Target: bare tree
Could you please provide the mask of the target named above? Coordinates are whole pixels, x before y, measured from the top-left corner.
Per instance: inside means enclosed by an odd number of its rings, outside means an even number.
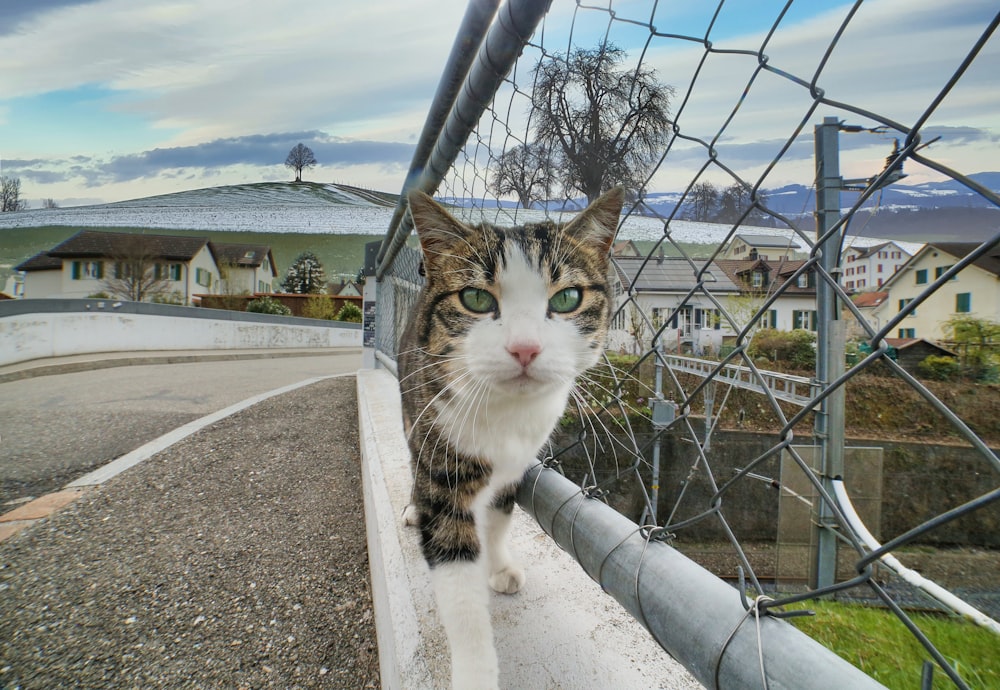
[[[493,166],[489,183],[489,190],[497,196],[512,194],[517,196],[519,204],[524,208],[530,208],[532,202],[550,198],[554,180],[552,158],[536,146],[529,144],[511,148],[504,152]]]
[[[53,209],[60,208],[58,204],[53,198],[47,198],[43,200],[42,205],[44,209]]]
[[[717,213],[715,218],[715,222],[728,223],[734,223],[740,220],[744,213],[755,204],[750,188],[737,181],[723,190],[719,196]],[[769,223],[769,217],[755,206],[742,221],[747,224],[762,224]],[[759,189],[756,195],[756,204],[766,204],[766,196]]]
[[[117,241],[115,250],[109,257],[111,266],[101,283],[103,288],[112,296],[130,301],[148,301],[168,294],[171,281],[169,265],[158,261],[161,258],[155,248],[154,241],[145,235],[136,234],[121,238]]]
[[[21,198],[21,182],[19,178],[14,177],[0,176],[0,212],[17,211],[28,209],[28,203]]]
[[[284,164],[295,171],[295,182],[301,182],[301,178],[303,169],[311,168],[317,164],[313,151],[301,143],[299,143],[291,149]]]
[[[558,55],[542,59],[534,69],[536,82],[533,98],[535,113],[535,144],[560,156],[559,175],[566,191],[579,190],[591,202],[614,185],[621,184],[633,195],[638,193],[662,152],[670,134],[669,103],[674,89],[658,82],[655,71],[647,68],[621,69],[627,53],[609,42],[592,49],[577,49],[565,56]]]
[[[687,198],[688,202],[686,216],[687,220],[710,222],[715,216],[719,202],[719,193],[716,187],[710,182],[704,181],[694,185],[689,193]]]

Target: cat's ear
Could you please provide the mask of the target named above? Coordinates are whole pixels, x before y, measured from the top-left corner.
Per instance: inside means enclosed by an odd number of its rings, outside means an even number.
[[[454,253],[453,248],[457,245],[467,243],[471,230],[452,216],[445,208],[424,192],[417,190],[411,190],[408,195],[409,208],[422,248],[425,262],[431,267],[436,263],[437,258],[443,255]]]
[[[609,252],[615,237],[625,197],[624,189],[620,186],[615,186],[592,203],[565,226],[564,231],[586,245],[596,246],[602,255]]]

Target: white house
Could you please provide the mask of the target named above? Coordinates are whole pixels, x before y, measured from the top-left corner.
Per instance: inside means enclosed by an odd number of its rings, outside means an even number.
[[[23,277],[23,298],[85,298],[91,295],[108,292],[115,281],[127,278],[135,259],[140,259],[143,266],[157,282],[155,298],[182,304],[191,304],[195,294],[219,294],[231,287],[220,280],[225,272],[239,287],[246,283],[247,291],[253,292],[251,280],[269,289],[276,273],[269,248],[211,243],[205,238],[83,230],[46,252],[42,252],[14,267]]]
[[[273,256],[269,247],[260,245],[223,244],[209,241],[209,246],[218,267],[223,284],[220,293],[237,294],[270,293],[274,291],[275,280],[277,275]]]
[[[761,316],[760,327],[787,331],[799,329],[817,331],[816,302],[816,281],[815,272],[809,268],[799,273],[806,261],[799,259],[779,260],[718,260],[714,263],[728,276],[739,289],[739,296],[727,305],[727,310],[741,321],[746,322],[763,307],[765,301],[780,289],[782,293]]]
[[[946,339],[945,322],[958,315],[1000,322],[1000,248],[994,247],[944,283],[907,315],[901,319],[889,335],[900,338],[922,338],[932,340]],[[925,245],[898,272],[885,282],[882,289],[888,293],[888,298],[872,310],[872,317],[877,325],[884,325],[899,315],[909,303],[925,292],[934,281],[941,277],[954,265],[981,245],[973,242],[936,242]]]
[[[738,233],[731,240],[720,255],[721,259],[748,260],[764,259],[771,261],[784,260],[795,258],[796,252],[801,249],[801,245],[792,237],[777,235]]]
[[[842,267],[841,284],[847,292],[881,290],[884,283],[904,265],[913,255],[896,243],[892,241],[869,247],[847,247],[843,250],[841,261]]]
[[[697,354],[718,349],[736,336],[739,330],[752,323],[762,328],[817,330],[815,273],[809,269],[795,275],[806,262],[802,260],[718,260],[710,263],[696,259],[693,266],[684,258],[658,257],[645,262],[645,258],[617,257],[614,264],[620,288],[616,293],[616,312],[609,337],[609,348],[628,351],[640,344],[645,350],[655,332],[664,327],[661,343],[669,351],[689,351]],[[761,313],[763,305],[781,287],[782,293],[769,307]],[[720,304],[735,322],[735,327],[724,318]],[[643,342],[636,343],[637,329]],[[644,324],[641,314],[645,314],[649,322]]]

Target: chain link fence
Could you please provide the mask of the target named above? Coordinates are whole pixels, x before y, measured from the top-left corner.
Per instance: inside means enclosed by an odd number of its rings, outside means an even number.
[[[580,383],[547,454],[528,475],[518,502],[707,687],[861,687],[864,683],[777,619],[795,614],[800,602],[825,597],[884,608],[919,645],[928,664],[910,674],[926,687],[985,687],[999,678],[962,660],[962,648],[937,646],[924,626],[923,612],[958,614],[1000,635],[1000,507],[997,413],[996,342],[999,216],[977,215],[988,239],[964,243],[946,226],[927,243],[883,242],[861,236],[867,226],[893,211],[879,206],[887,189],[906,175],[947,180],[985,214],[1000,212],[1000,197],[969,170],[956,170],[946,145],[973,141],[974,133],[951,124],[963,109],[975,110],[986,62],[997,57],[997,11],[984,2],[955,8],[953,41],[928,61],[926,45],[878,42],[888,26],[915,27],[914,14],[942,8],[863,1],[821,11],[803,2],[760,3],[750,12],[737,4],[612,1],[600,4],[471,2],[403,190],[435,192],[466,220],[512,224],[547,216],[562,221],[587,203],[536,160],[526,168],[544,183],[529,208],[497,195],[496,170],[538,143],[538,64],[568,63],[575,49],[612,45],[622,49],[621,75],[635,83],[651,69],[670,88],[669,129],[627,203],[613,260],[617,299],[608,354]],[[411,228],[402,201],[378,256],[376,339],[379,360],[392,369],[399,337],[420,284],[418,251],[406,244]],[[963,326],[983,328],[973,369],[980,379],[951,386],[928,381],[930,360],[954,374],[954,338]],[[792,178],[806,191],[798,209],[770,190],[774,181]],[[885,83],[876,99],[856,81],[877,81],[887,61],[902,83]],[[997,154],[995,135],[975,142]],[[840,166],[860,175],[845,180]]]

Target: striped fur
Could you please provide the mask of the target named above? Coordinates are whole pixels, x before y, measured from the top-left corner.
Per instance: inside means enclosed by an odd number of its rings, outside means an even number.
[[[523,571],[508,556],[505,539],[516,490],[526,468],[536,457],[565,408],[575,378],[597,361],[606,338],[612,298],[607,284],[608,256],[623,202],[622,189],[611,190],[563,227],[549,222],[506,228],[463,225],[427,195],[417,192],[409,195],[410,209],[423,251],[426,280],[400,344],[399,367],[404,419],[414,472],[413,501],[407,519],[419,527],[423,553],[431,569],[440,614],[451,645],[454,688],[496,688],[497,668],[489,622],[486,582],[496,591],[515,593],[524,581]]]

